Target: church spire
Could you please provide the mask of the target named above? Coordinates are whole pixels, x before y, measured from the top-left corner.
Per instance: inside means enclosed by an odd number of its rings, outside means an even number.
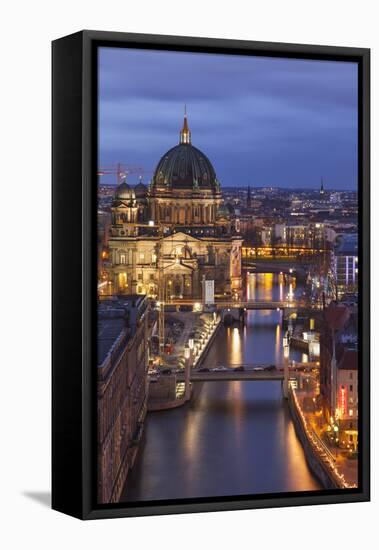
[[[184,111],[184,120],[182,129],[180,132],[180,143],[183,144],[191,144],[191,133],[188,126],[187,115],[186,109],[186,105],[185,104]]]
[[[320,191],[320,195],[324,195],[324,186],[323,179],[321,176],[321,182]]]

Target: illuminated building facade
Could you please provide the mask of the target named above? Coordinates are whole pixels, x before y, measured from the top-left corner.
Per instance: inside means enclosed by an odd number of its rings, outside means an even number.
[[[148,338],[148,304],[145,296],[130,296],[124,299],[99,301],[98,316],[98,361],[97,396],[98,418],[98,502],[118,502],[128,473],[134,462],[137,452],[147,408],[147,383],[148,349],[146,342]]]
[[[165,153],[158,163],[148,189],[141,183],[133,188],[124,181],[117,188],[112,206],[112,220],[109,239],[109,263],[108,274],[113,294],[146,294],[153,297],[158,296],[158,284],[163,284],[165,298],[202,298],[202,280],[209,279],[215,280],[215,293],[223,296],[240,297],[242,288],[241,269],[241,253],[242,239],[228,209],[224,205],[219,182],[213,167],[206,155],[193,145],[186,115],[178,144]]]
[[[337,288],[338,297],[342,297],[346,294],[355,294],[358,290],[358,242],[357,233],[344,235],[340,240],[334,253],[334,270]]]
[[[338,426],[338,437],[340,446],[353,450],[357,450],[358,440],[358,386],[357,315],[357,310],[343,305],[335,309],[342,309],[349,312],[344,320],[340,317],[341,321],[335,316],[333,321],[334,325],[334,334],[335,343],[333,347],[333,324],[325,323],[321,334],[320,343],[320,392],[322,399],[323,410],[328,423],[334,426]],[[335,362],[336,368],[335,383],[333,379],[333,349],[335,345]]]
[[[344,348],[337,366],[338,417],[340,445],[356,451],[358,444],[358,354],[356,349],[352,349]]]

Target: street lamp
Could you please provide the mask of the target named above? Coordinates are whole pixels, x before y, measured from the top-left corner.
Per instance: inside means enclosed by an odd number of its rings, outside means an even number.
[[[185,345],[184,350],[184,357],[187,361],[190,357],[190,349],[188,345]]]
[[[289,343],[288,338],[286,335],[283,339],[283,347],[284,367],[284,371],[283,390],[283,394],[285,398],[288,398],[289,373]]]
[[[190,372],[191,366],[190,362],[191,352],[189,345],[185,345],[184,349],[185,367],[185,400],[188,401],[190,397]]]
[[[283,343],[283,350],[284,358],[287,359],[289,358],[289,348],[288,344],[284,345]],[[284,338],[286,339],[283,339],[283,341],[288,339]]]
[[[286,353],[286,349],[288,349],[288,337],[286,336],[284,337],[283,338],[283,348]]]

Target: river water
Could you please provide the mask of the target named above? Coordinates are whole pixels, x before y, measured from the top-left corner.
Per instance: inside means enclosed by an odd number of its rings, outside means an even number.
[[[174,410],[149,413],[146,420],[144,435],[134,468],[128,477],[121,501],[132,501],[224,496],[316,490],[321,488],[309,469],[300,443],[297,438],[287,405],[282,398],[281,383],[274,381],[195,382],[192,400],[184,406]],[[220,327],[204,362],[205,366],[237,366],[241,364],[279,364],[282,359],[282,335],[280,312],[266,310],[262,311],[247,311],[245,327]],[[248,277],[247,298],[253,300],[280,300],[302,292],[303,288],[296,288],[295,281],[291,284],[280,275],[266,274],[252,274]],[[296,352],[292,357],[295,361],[307,358]]]

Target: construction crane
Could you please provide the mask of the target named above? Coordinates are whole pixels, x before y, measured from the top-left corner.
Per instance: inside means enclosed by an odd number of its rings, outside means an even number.
[[[100,167],[97,173],[98,176],[111,175],[116,175],[117,186],[122,182],[123,178],[130,174],[137,174],[141,175],[146,174],[146,170],[142,166],[125,164],[121,163],[116,163],[118,164],[108,166]]]

